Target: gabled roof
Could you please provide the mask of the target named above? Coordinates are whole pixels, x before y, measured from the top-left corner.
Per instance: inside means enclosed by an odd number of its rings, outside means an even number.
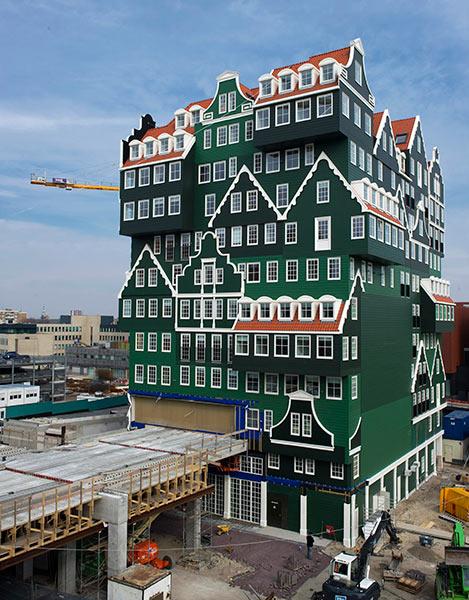
[[[126,275],[126,279],[118,295],[119,300],[121,298],[123,292],[128,285],[135,271],[144,257],[144,254],[148,252],[150,258],[158,270],[164,282],[167,286],[171,292],[171,295],[174,295],[175,291],[171,281],[166,274],[160,263],[149,245],[150,244],[146,244],[142,250],[140,254],[136,260],[132,268]]]
[[[396,140],[396,144],[399,149],[404,151],[409,149],[411,143],[414,126],[418,118],[417,116],[398,120],[393,120],[391,123],[394,136]],[[405,135],[405,137],[402,142],[398,143],[398,136]]]
[[[382,118],[384,114],[384,110],[380,112],[376,113],[373,114],[372,133],[373,137],[377,137],[377,133],[381,123]]]
[[[285,69],[290,69],[298,73],[298,68],[302,65],[309,62],[315,67],[319,69],[319,63],[326,58],[332,58],[341,64],[346,65],[349,59],[351,49],[351,45],[343,48],[326,52],[311,56],[309,58],[297,63],[272,69],[272,76],[277,77],[279,72]]]

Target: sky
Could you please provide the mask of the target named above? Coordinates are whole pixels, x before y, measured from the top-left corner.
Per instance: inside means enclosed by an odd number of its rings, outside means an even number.
[[[469,211],[466,182],[469,152],[469,2],[465,0],[352,0],[224,0],[131,0],[0,0],[0,244],[0,305],[26,310],[35,317],[44,309],[52,317],[78,308],[89,314],[117,314],[117,296],[130,262],[130,240],[118,235],[118,197],[115,192],[71,191],[30,186],[30,173],[94,182],[117,183],[120,140],[128,136],[142,114],[151,113],[159,125],[167,123],[176,109],[214,94],[216,75],[227,69],[239,71],[242,82],[253,88],[259,76],[275,67],[291,64],[315,54],[345,46],[360,36],[365,47],[367,76],[376,99],[376,110],[388,108],[393,119],[420,114],[428,154],[436,144],[439,148],[446,190],[446,259],[442,274],[452,281],[452,296],[457,300],[469,300]]]

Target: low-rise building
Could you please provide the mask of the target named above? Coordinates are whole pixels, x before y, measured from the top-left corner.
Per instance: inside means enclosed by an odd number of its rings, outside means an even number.
[[[128,350],[124,348],[115,348],[100,344],[101,345],[89,346],[75,345],[66,349],[66,356],[67,374],[72,377],[76,375],[88,377],[94,379],[99,377],[101,372],[109,371],[109,379],[128,379]]]
[[[2,308],[0,311],[0,324],[6,324],[26,322],[28,317],[26,312],[10,308]]]
[[[19,405],[36,403],[40,401],[40,387],[37,385],[31,385],[27,383],[20,384],[14,384],[0,385],[0,420],[3,420],[6,414],[7,407]]]

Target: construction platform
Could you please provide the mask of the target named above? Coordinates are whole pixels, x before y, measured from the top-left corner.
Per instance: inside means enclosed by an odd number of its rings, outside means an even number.
[[[27,451],[22,454],[6,455],[0,469],[0,570],[33,552],[57,542],[64,543],[105,527],[104,522],[95,515],[96,507],[103,495],[109,493],[125,495],[128,505],[128,521],[134,520],[192,499],[210,491],[207,476],[208,465],[245,451],[247,443],[242,432],[218,435],[157,426],[104,435],[92,442],[63,446],[37,453]]]

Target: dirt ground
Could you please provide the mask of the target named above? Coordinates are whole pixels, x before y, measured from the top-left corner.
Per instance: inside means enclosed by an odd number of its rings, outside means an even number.
[[[256,599],[253,590],[263,598],[272,591],[282,600],[309,600],[313,592],[320,589],[323,581],[328,577],[329,559],[343,549],[338,543],[332,543],[326,548],[315,548],[312,562],[306,559],[304,545],[286,540],[269,537],[253,531],[248,524],[230,522],[232,529],[228,534],[216,536],[216,525],[222,519],[203,517],[202,532],[206,546],[195,554],[182,549],[183,517],[181,513],[168,513],[159,517],[152,527],[152,537],[158,541],[162,554],[169,554],[175,563],[173,574],[173,597],[177,600],[191,600],[197,597],[219,600]],[[431,479],[392,512],[392,517],[399,531],[400,543],[399,548],[403,555],[403,561],[399,569],[403,572],[414,569],[424,573],[426,577],[425,585],[417,597],[422,600],[434,600],[434,577],[437,563],[443,560],[445,546],[450,542],[434,538],[432,547],[422,547],[419,542],[419,534],[405,531],[407,525],[427,529],[430,536],[432,530],[451,534],[452,524],[439,517],[439,490],[441,485],[448,485],[453,482],[456,469],[445,465],[444,473]],[[371,577],[384,585],[381,595],[382,600],[412,600],[415,596],[398,588],[394,582],[383,582],[383,570],[391,561],[391,547],[385,538],[370,560]],[[288,563],[294,567],[294,581],[286,590],[278,587],[278,574]],[[196,592],[200,587],[201,595]]]

